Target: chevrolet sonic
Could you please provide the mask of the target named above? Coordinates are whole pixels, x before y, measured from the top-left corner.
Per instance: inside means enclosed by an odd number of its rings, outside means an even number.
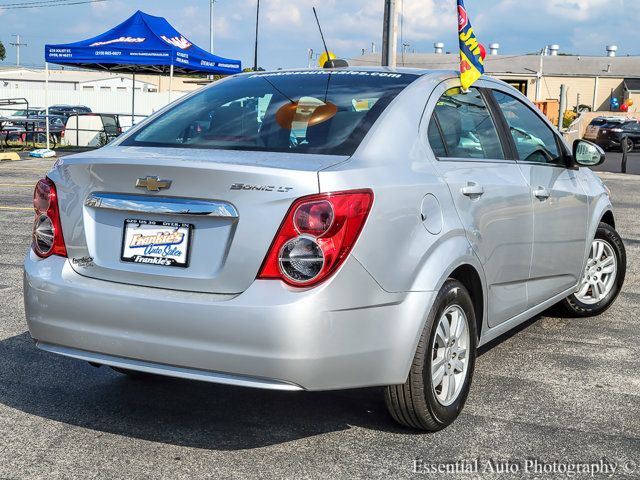
[[[462,92],[456,72],[371,68],[250,73],[227,78],[175,102],[99,150],[61,158],[35,188],[33,242],[24,264],[24,295],[28,328],[40,349],[110,367],[127,374],[155,374],[241,386],[294,391],[384,386],[389,413],[404,426],[432,431],[446,427],[458,417],[470,389],[477,349],[556,303],[575,316],[599,315],[613,303],[624,282],[626,259],[606,186],[587,168],[605,161],[602,149],[581,139],[570,146],[527,98],[505,83],[486,77]]]

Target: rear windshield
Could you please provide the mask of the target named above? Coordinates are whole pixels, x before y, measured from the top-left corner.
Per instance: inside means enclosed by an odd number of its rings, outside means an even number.
[[[386,72],[332,71],[310,70],[308,71],[264,73],[237,77],[210,87],[178,104],[123,141],[122,145],[143,146],[223,149],[351,155],[376,120],[393,99],[408,85],[416,79],[417,75]]]

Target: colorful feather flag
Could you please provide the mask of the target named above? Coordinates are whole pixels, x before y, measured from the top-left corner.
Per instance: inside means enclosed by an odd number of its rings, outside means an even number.
[[[482,48],[477,39],[470,21],[464,4],[464,0],[457,0],[458,20],[460,55],[460,77],[463,90],[468,90],[481,76],[484,72],[484,61],[482,53]]]

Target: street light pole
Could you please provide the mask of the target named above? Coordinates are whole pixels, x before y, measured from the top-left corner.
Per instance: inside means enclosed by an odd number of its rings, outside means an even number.
[[[387,66],[392,68],[396,68],[397,58],[397,35],[398,13],[396,6],[398,0],[385,0],[384,12],[383,33],[382,58],[382,66]]]
[[[214,42],[214,37],[213,33],[214,27],[214,8],[215,0],[210,0],[210,47],[209,51],[213,54]]]
[[[255,41],[254,58],[254,71],[258,71],[258,45],[259,23],[259,18],[260,0],[257,0],[256,15]]]

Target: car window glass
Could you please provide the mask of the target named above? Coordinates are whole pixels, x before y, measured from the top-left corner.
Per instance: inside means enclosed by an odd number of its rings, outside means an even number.
[[[395,97],[418,77],[412,74],[349,71],[324,71],[291,71],[238,76],[213,85],[174,105],[124,141],[122,145],[240,150],[348,155],[352,155],[368,131]]]
[[[431,119],[428,129],[428,139],[431,147],[436,157],[447,157],[445,146],[436,121],[435,114]]]
[[[515,97],[499,91],[493,91],[495,98],[503,112],[510,129],[520,160],[529,162],[546,163],[556,163],[561,159],[555,134],[543,120],[530,108]]]
[[[463,93],[459,87],[448,90],[439,100],[434,111],[434,116],[438,121],[440,125],[447,157],[458,158],[493,159],[504,159],[504,152],[494,123],[488,108],[479,90],[475,88],[471,88],[468,93]],[[431,143],[434,153],[439,148],[437,144]],[[433,136],[429,135],[430,142]]]

